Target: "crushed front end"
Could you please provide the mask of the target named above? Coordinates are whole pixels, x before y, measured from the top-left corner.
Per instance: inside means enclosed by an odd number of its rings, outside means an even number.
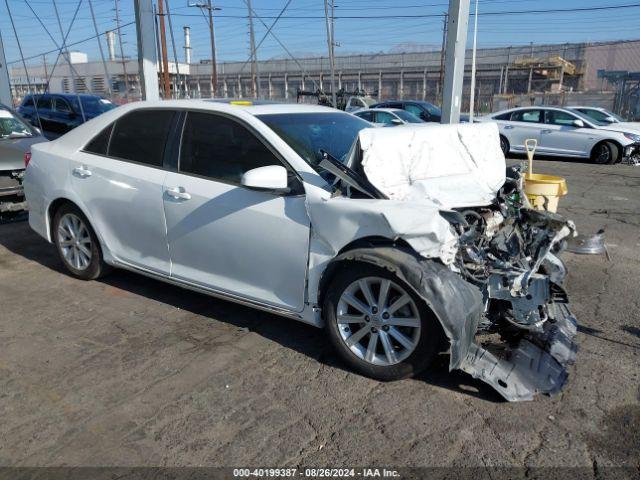
[[[575,233],[574,225],[557,214],[531,209],[522,189],[522,179],[517,169],[508,168],[507,179],[491,206],[457,209],[446,215],[459,234],[459,248],[454,263],[449,267],[482,292],[484,311],[474,340],[458,368],[491,385],[509,401],[529,400],[537,393],[554,394],[560,391],[567,379],[567,366],[574,362],[577,348],[573,340],[577,330],[577,323],[569,308],[567,296],[562,287],[566,273],[564,265],[558,256],[566,246],[566,238]]]
[[[22,183],[24,175],[24,170],[0,170],[0,216],[10,213],[22,211],[26,209],[27,205],[24,194]]]

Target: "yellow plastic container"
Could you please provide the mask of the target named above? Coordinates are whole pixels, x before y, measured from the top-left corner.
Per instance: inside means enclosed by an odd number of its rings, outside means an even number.
[[[568,191],[566,180],[562,177],[541,174],[527,173],[524,175],[525,183],[525,192],[530,202],[535,209],[540,210],[544,210],[556,213],[560,197],[566,195]]]
[[[524,174],[525,184],[525,193],[533,207],[538,210],[544,210],[556,213],[560,197],[566,195],[568,191],[566,180],[562,177],[533,173],[533,160],[537,144],[537,139],[527,139],[525,142],[525,148],[528,159],[528,172]]]

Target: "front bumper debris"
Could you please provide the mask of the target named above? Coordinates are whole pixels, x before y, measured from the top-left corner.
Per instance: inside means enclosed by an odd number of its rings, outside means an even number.
[[[538,393],[552,395],[557,394],[566,383],[568,376],[567,367],[575,362],[577,347],[573,340],[577,331],[577,322],[570,310],[566,295],[559,286],[553,285],[552,292],[553,296],[549,304],[549,319],[545,322],[541,331],[528,334],[516,344],[502,349],[492,349],[490,345],[481,345],[474,342],[460,368],[466,372],[490,385],[509,401],[531,400]]]
[[[640,143],[634,143],[629,145],[624,148],[621,160],[622,163],[636,166],[640,165]]]

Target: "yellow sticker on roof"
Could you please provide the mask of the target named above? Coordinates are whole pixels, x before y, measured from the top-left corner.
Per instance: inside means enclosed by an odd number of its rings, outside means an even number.
[[[231,101],[230,104],[233,105],[247,106],[251,106],[254,104],[250,101],[241,100],[237,100],[235,101]]]

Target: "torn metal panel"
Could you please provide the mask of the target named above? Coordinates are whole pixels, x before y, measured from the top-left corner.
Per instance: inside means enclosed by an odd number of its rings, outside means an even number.
[[[505,182],[505,159],[500,148],[497,125],[492,123],[472,124],[413,126],[404,126],[400,129],[365,129],[359,133],[359,142],[362,153],[361,165],[370,182],[392,199],[409,201],[427,199],[447,208],[466,207],[486,205],[493,201],[497,192]]]

